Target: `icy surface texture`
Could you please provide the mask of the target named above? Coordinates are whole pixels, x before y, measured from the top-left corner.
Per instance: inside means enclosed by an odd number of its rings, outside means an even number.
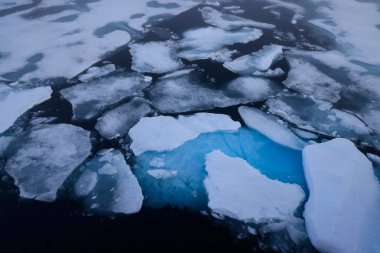
[[[205,23],[226,30],[235,30],[244,27],[254,27],[264,29],[274,29],[275,25],[259,22],[252,20],[246,19],[235,15],[227,14],[218,11],[213,8],[209,7],[205,7],[200,10]]]
[[[255,168],[250,165],[243,159],[230,157],[218,150],[207,154],[206,159],[206,170],[208,174],[204,181],[205,187],[209,198],[208,207],[215,213],[245,222],[253,222],[258,223],[273,220],[284,220],[293,215],[297,208],[303,200],[305,195],[300,186],[293,184],[288,184],[275,180],[270,179],[262,174]]]
[[[219,131],[232,131],[236,130],[240,127],[240,123],[233,121],[228,115],[205,113],[200,113],[188,116],[178,116],[178,118],[167,116],[149,117],[143,118],[128,132],[133,141],[130,147],[136,156],[148,151],[163,151],[172,150],[180,146],[190,140],[197,138],[200,134],[205,133]]]
[[[166,42],[151,42],[140,44],[134,44],[130,45],[130,50],[133,60],[132,69],[139,72],[155,73],[158,74],[174,71],[182,67],[181,61],[177,58],[176,53],[176,45],[171,40]]]
[[[130,97],[148,86],[150,84],[145,79],[143,75],[132,73],[127,74],[120,74],[97,80],[85,83],[81,83],[71,87],[61,90],[61,95],[72,104],[75,118],[80,120],[87,119],[92,119],[110,107]]]
[[[20,196],[26,198],[31,198],[43,201],[54,201],[58,190],[66,179],[76,167],[82,163],[90,154],[91,148],[90,137],[90,133],[78,127],[66,124],[59,124],[57,125],[47,125],[34,129],[19,139],[14,142],[14,147],[12,148],[13,142],[9,148],[11,154],[7,161],[5,169],[15,180],[15,183],[18,187],[20,191]]]
[[[269,45],[258,51],[250,54],[239,57],[230,62],[225,62],[223,65],[224,67],[233,72],[245,75],[253,75],[255,74],[260,75],[264,75],[272,65],[282,59],[284,55],[283,56],[282,46],[276,45]]]
[[[141,118],[146,116],[152,112],[152,109],[148,101],[142,98],[136,97],[130,101],[112,110],[107,112],[100,117],[97,121],[95,127],[99,132],[102,136],[108,139],[112,139],[117,137],[126,135],[132,126],[137,123]]]
[[[75,192],[78,197],[82,197],[86,207],[90,212],[103,213],[122,213],[127,214],[136,213],[140,211],[142,205],[143,199],[142,191],[136,178],[133,174],[129,166],[126,162],[121,151],[110,149],[108,150],[103,150],[98,152],[95,157],[84,165],[81,169],[83,170],[80,175],[74,186]]]
[[[203,59],[211,59],[222,62],[228,61],[233,53],[224,47],[239,43],[247,43],[258,39],[264,34],[261,30],[254,28],[249,28],[245,27],[236,31],[227,31],[213,27],[207,27],[205,28],[200,28],[187,31],[183,34],[183,39],[179,43],[179,47],[182,49],[179,54],[180,57],[191,61]]]
[[[374,174],[371,162],[347,139],[335,139],[328,142],[307,146],[303,152],[303,162],[308,186],[310,190],[310,197],[306,204],[304,215],[309,236],[315,247],[322,252],[378,252],[380,245],[378,238],[380,237],[380,221],[377,216],[380,208],[380,185]]]
[[[34,106],[50,98],[52,91],[50,87],[42,87],[30,89],[20,89],[12,88],[4,84],[0,83],[0,134],[6,130],[13,125],[17,118],[30,109]]]
[[[294,149],[301,150],[306,144],[301,140],[291,131],[287,127],[282,125],[278,122],[276,118],[257,109],[244,106],[239,108],[239,113],[242,118],[247,126],[256,130],[269,138],[273,141],[277,143]]]
[[[266,79],[251,77],[240,77],[224,85],[212,85],[204,83],[200,78],[201,76],[197,73],[193,72],[176,77],[160,79],[149,91],[149,98],[157,109],[164,113],[176,113],[190,111],[211,109],[217,107],[226,107],[234,105],[265,100],[265,99],[278,93],[278,87],[273,83]]]
[[[80,81],[84,82],[104,76],[113,72],[117,69],[116,68],[114,64],[109,64],[99,67],[92,67],[88,69],[85,73],[80,75],[78,78]]]

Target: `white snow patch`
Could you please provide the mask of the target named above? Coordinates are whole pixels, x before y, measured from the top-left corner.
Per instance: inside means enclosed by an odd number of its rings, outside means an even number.
[[[177,176],[177,171],[171,171],[163,169],[156,169],[152,170],[147,170],[147,172],[148,174],[156,179],[163,179],[163,180],[171,178]]]

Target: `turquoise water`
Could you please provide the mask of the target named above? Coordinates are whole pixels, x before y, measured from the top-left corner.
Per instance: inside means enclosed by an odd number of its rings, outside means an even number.
[[[301,151],[291,149],[287,147],[277,144],[258,132],[247,128],[241,128],[235,132],[218,132],[202,134],[197,138],[187,142],[175,150],[164,152],[158,152],[152,151],[146,152],[137,157],[134,168],[134,172],[143,190],[146,205],[158,208],[169,204],[170,205],[181,207],[188,207],[194,209],[201,209],[207,206],[207,196],[203,185],[203,181],[206,175],[205,166],[205,155],[215,150],[220,150],[226,154],[233,157],[241,157],[267,177],[284,182],[299,184],[307,193],[307,189],[302,166],[302,155]],[[150,165],[151,160],[158,158],[166,163],[161,169],[177,171],[177,176],[167,179],[155,179],[146,172],[156,168]]]

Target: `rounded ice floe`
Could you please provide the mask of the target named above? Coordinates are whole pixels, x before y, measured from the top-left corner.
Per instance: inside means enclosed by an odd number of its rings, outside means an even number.
[[[177,58],[176,53],[176,46],[173,41],[169,41],[165,42],[152,42],[137,44],[130,44],[130,52],[132,56],[132,69],[136,71],[141,72],[160,74],[168,72],[174,71],[182,67],[182,62]]]
[[[172,150],[182,145],[187,141],[194,139],[203,133],[218,131],[234,131],[240,128],[240,123],[232,120],[229,116],[220,114],[204,113],[198,113],[190,116],[180,116],[176,118],[168,116],[148,117],[143,118],[129,131],[129,135],[132,139],[131,149],[134,153],[137,156],[147,151],[159,151]]]
[[[149,102],[142,98],[136,97],[130,101],[112,110],[107,112],[100,117],[97,121],[95,128],[104,138],[111,139],[120,136],[126,135],[132,126],[136,123],[143,117],[147,115],[152,112],[152,109]]]
[[[277,122],[275,117],[265,113],[257,109],[244,106],[239,108],[239,113],[242,118],[247,126],[252,128],[258,131],[277,143],[291,148],[300,150],[307,144],[300,139],[290,130]]]
[[[208,205],[213,212],[219,215],[226,216],[244,222],[252,222],[259,223],[274,220],[285,220],[292,216],[305,197],[303,190],[299,185],[285,183],[275,180],[269,179],[241,158],[234,158],[226,155],[220,151],[217,150],[210,153],[206,156],[206,170],[208,174],[204,181],[209,200]]]
[[[4,84],[0,84],[0,134],[6,130],[13,125],[17,118],[30,109],[34,106],[50,98],[52,91],[50,87],[41,87],[30,89],[20,89],[12,88]]]
[[[83,166],[83,171],[75,183],[74,188],[77,197],[82,197],[86,207],[90,212],[105,213],[122,213],[129,214],[139,212],[143,202],[143,198],[142,191],[136,178],[133,174],[129,166],[126,162],[121,151],[110,149],[98,152],[95,157]]]
[[[135,73],[120,74],[101,79],[95,80],[85,83],[81,83],[71,87],[61,90],[60,92],[64,98],[68,100],[73,105],[74,118],[79,119],[91,119],[97,116],[106,110],[111,106],[130,97],[136,93],[147,87],[151,83],[146,81],[143,75]]]
[[[380,208],[380,183],[375,177],[371,162],[347,139],[335,139],[324,143],[307,146],[303,151],[303,161],[306,179],[310,192],[310,196],[305,206],[304,215],[309,236],[314,246],[322,252],[347,253],[361,252],[376,253],[380,248],[380,220],[378,216]]]
[[[56,125],[46,125],[32,130],[25,136],[15,140],[11,145],[14,150],[6,162],[5,170],[15,179],[15,183],[20,190],[20,196],[26,198],[32,198],[43,201],[54,201],[58,190],[66,179],[76,167],[82,163],[90,154],[91,149],[90,136],[90,132],[83,130],[82,128],[66,124],[60,124]]]

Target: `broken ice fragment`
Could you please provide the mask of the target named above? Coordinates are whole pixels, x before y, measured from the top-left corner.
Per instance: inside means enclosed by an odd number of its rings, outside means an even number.
[[[78,78],[80,81],[84,82],[104,76],[113,72],[117,69],[116,68],[114,64],[109,64],[99,67],[92,67],[88,69],[85,73],[80,75]]]

